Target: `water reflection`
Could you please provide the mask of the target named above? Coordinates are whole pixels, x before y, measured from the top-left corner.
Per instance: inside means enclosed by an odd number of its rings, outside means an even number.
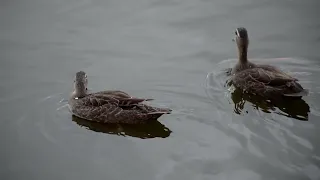
[[[307,121],[308,121],[308,115],[310,111],[310,107],[309,106],[303,99],[295,97],[284,97],[276,99],[271,100],[267,100],[263,98],[258,96],[245,93],[244,93],[239,89],[235,89],[231,94],[231,98],[234,103],[234,111],[235,113],[240,114],[243,112],[244,106],[247,101],[253,104],[254,107],[258,110],[260,110],[266,113],[271,113],[271,110],[272,111],[280,115],[282,115],[293,118],[298,120]]]
[[[135,137],[143,139],[154,138],[164,138],[169,137],[172,131],[168,128],[166,127],[158,121],[151,121],[146,124],[104,124],[96,122],[84,120],[75,116],[72,116],[72,121],[76,122],[79,126],[85,127],[90,130],[97,132],[122,136],[128,136]]]

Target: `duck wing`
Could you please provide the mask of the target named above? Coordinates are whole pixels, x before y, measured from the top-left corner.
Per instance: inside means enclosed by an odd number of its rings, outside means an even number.
[[[290,94],[297,93],[303,90],[300,84],[298,84],[296,79],[280,71],[279,73],[277,72],[270,71],[266,69],[262,68],[253,68],[251,69],[247,69],[235,74],[231,79],[232,83],[237,87],[245,91],[264,96],[268,96]]]
[[[299,80],[295,78],[284,72],[278,68],[273,66],[267,65],[256,65],[256,68],[259,68],[265,70],[267,72],[271,73],[275,75],[279,78],[285,80],[297,81]]]
[[[140,104],[138,106],[134,106],[128,107],[128,104],[124,104],[126,103],[135,101],[127,101],[122,99],[120,100],[109,95],[101,94],[92,94],[77,100],[73,103],[72,111],[74,115],[84,119],[105,123],[120,123],[135,124],[144,123],[152,119],[156,119],[164,114],[168,114],[168,111],[161,111],[157,108],[153,108],[150,111],[151,106],[144,105]]]
[[[128,94],[122,91],[118,90],[104,90],[106,91],[101,91],[94,94],[99,94],[110,95],[121,98],[128,98],[132,97]]]
[[[285,85],[287,82],[296,81],[298,80],[294,78],[283,72],[279,71],[280,72],[270,71],[269,70],[262,68],[251,68],[253,69],[248,69],[240,72],[235,75],[235,76],[243,78],[249,78],[253,81],[254,81],[266,84],[267,85],[274,86]]]
[[[119,104],[119,100],[111,96],[106,95],[102,94],[98,94],[95,93],[91,94],[90,94],[85,97],[78,100],[77,102],[83,106],[87,106],[98,107],[102,106],[106,104],[112,104],[118,106]]]
[[[147,101],[154,100],[149,98],[149,99],[133,97],[126,93],[122,91],[116,90],[109,90],[105,91],[98,92],[95,94],[100,94],[108,96],[118,100],[119,102],[119,106],[129,106],[134,105],[140,103],[144,101]]]
[[[119,102],[118,100],[111,97],[101,95],[97,94],[92,94],[87,96],[80,99],[73,100],[72,105],[72,112],[74,115],[84,119],[97,121],[100,122],[108,122],[112,120],[111,116],[112,117],[114,117],[119,113],[120,113],[124,110],[118,106]]]

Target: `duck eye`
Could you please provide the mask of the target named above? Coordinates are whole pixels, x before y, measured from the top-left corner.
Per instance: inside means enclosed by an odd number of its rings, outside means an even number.
[[[236,29],[235,34],[237,37],[241,37],[239,31],[237,30]]]

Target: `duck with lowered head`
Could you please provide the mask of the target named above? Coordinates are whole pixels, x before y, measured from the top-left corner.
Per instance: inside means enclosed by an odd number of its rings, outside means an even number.
[[[277,68],[273,66],[269,65],[255,64],[247,60],[247,56],[249,41],[248,33],[245,27],[240,27],[235,30],[235,41],[237,45],[238,49],[238,57],[239,59],[237,63],[231,71],[231,75],[230,82],[237,88],[241,89],[245,92],[266,97],[292,96],[299,97],[305,96],[308,94],[308,90],[305,89],[299,84],[297,79],[289,75]]]
[[[143,103],[145,101],[152,100],[150,99],[144,99],[132,97],[126,93],[121,91],[102,91],[94,93],[89,93],[87,88],[88,82],[87,75],[84,71],[80,71],[76,73],[74,84],[74,90],[71,95],[68,102],[69,103],[69,107],[73,115],[88,120],[104,123],[117,123],[136,124],[145,123],[151,120],[155,120],[164,114],[169,114],[172,110],[165,108],[159,108],[150,106]]]

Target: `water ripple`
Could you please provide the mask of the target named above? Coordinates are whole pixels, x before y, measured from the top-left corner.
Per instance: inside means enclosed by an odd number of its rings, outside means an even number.
[[[300,132],[310,131],[311,135],[315,130],[315,124],[309,120],[309,114],[319,117],[319,109],[317,105],[309,99],[317,98],[318,82],[313,77],[320,72],[317,66],[306,60],[302,60],[291,58],[280,58],[276,59],[263,59],[255,60],[260,63],[267,62],[283,69],[298,78],[303,86],[310,90],[310,95],[303,100],[299,101],[292,101],[275,106],[267,101],[255,101],[233,93],[240,93],[231,88],[225,86],[227,78],[226,70],[230,69],[237,61],[233,59],[225,60],[217,64],[212,72],[208,73],[206,80],[207,81],[206,92],[208,97],[220,111],[224,111],[225,117],[230,116],[229,112],[234,112],[231,116],[232,119],[227,126],[223,117],[220,121],[215,121],[215,127],[238,140],[246,151],[251,160],[257,158],[269,163],[273,166],[282,167],[286,166],[286,170],[291,172],[295,171],[299,172],[306,171],[300,166],[295,165],[299,162],[305,165],[309,163],[307,158],[315,152],[314,141]],[[265,173],[262,177],[269,177]],[[275,149],[269,148],[274,146]],[[272,170],[272,167],[267,168]],[[276,156],[272,155],[279,154]]]

